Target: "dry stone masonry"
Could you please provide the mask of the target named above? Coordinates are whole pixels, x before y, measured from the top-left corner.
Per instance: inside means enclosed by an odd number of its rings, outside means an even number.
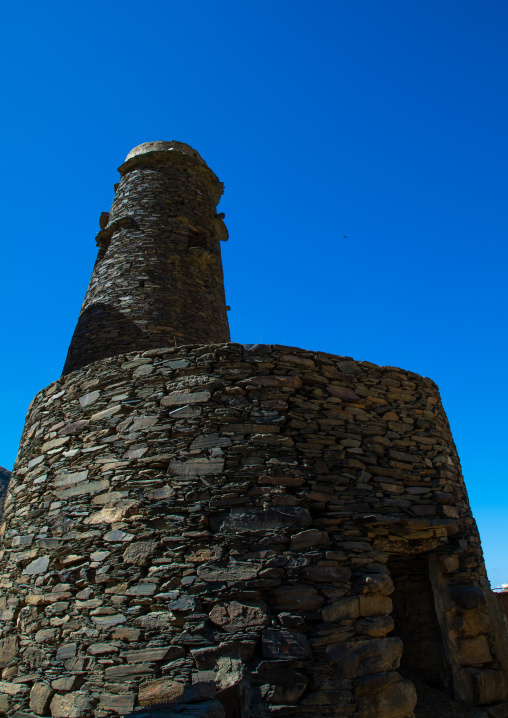
[[[11,472],[4,468],[0,466],[0,520],[3,512],[3,506],[5,498],[7,491],[8,484],[10,479]]]
[[[181,327],[184,340],[204,330],[207,315],[210,334],[178,347],[170,335],[132,334],[120,323],[95,339],[93,319],[82,322],[84,345],[73,339],[71,370],[37,395],[30,407],[6,502],[0,568],[1,667],[0,716],[68,718],[170,718],[262,718],[266,716],[410,718],[417,699],[411,675],[447,689],[451,696],[479,705],[478,717],[508,717],[506,624],[487,582],[478,532],[470,510],[460,464],[436,384],[411,372],[292,347],[228,343],[222,291],[216,290],[218,263],[197,269],[183,249],[175,271],[202,278],[195,290],[203,306],[187,328],[176,299],[164,308],[138,302],[136,282],[126,272],[123,286],[103,284],[97,269],[85,303],[108,292],[131,296],[134,316],[167,310],[166,326]],[[190,216],[185,203],[197,189],[182,183],[179,214]],[[125,260],[140,234],[126,235]],[[111,266],[124,251],[115,235]],[[169,274],[167,292],[176,291],[175,273]],[[170,215],[174,195],[162,200]],[[150,246],[164,241],[154,231]],[[208,307],[205,287],[213,289]],[[100,261],[108,263],[109,247]],[[184,296],[191,307],[197,298]]]
[[[133,150],[119,169],[121,176],[110,213],[102,213],[99,221],[101,229],[97,236],[98,256],[65,364],[64,373],[68,373],[94,361],[130,351],[194,343],[206,344],[230,339],[225,301],[220,242],[229,238],[222,215],[215,212],[224,186],[195,150],[183,143],[158,141],[143,144]]]

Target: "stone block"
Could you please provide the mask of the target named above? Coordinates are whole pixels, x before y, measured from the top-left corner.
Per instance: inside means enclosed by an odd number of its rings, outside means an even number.
[[[290,548],[291,551],[303,551],[316,546],[323,546],[329,544],[329,534],[325,531],[314,529],[307,529],[307,530],[299,532],[293,535],[291,539]]]
[[[485,635],[481,635],[474,638],[469,638],[458,640],[458,654],[460,665],[465,666],[472,666],[479,665],[490,662],[492,658],[489,648],[487,639]]]
[[[211,397],[211,393],[208,391],[201,391],[203,392],[183,393],[185,394],[179,393],[171,394],[162,398],[161,403],[162,406],[176,406],[199,403],[206,403]]]
[[[461,607],[467,610],[476,609],[486,605],[486,598],[482,589],[472,586],[467,586],[457,585],[450,588],[450,594],[453,601]]]
[[[200,681],[196,682],[191,685],[186,685],[183,692],[181,699],[182,702],[190,703],[202,701],[206,701],[214,699],[216,695],[216,686],[214,680],[209,680],[207,681]]]
[[[417,696],[414,684],[408,680],[403,679],[384,687],[377,691],[372,693],[366,692],[360,694],[357,698],[357,702],[360,718],[409,718],[413,716],[413,711],[417,702]]]
[[[447,555],[443,555],[439,556],[439,563],[444,574],[453,573],[458,570],[459,566],[459,556],[456,554],[451,554]]]
[[[233,601],[227,603],[217,604],[209,614],[209,619],[224,630],[228,632],[232,632],[246,628],[261,627],[268,623],[268,618],[265,604]]]
[[[328,623],[345,620],[351,620],[360,617],[360,612],[358,596],[350,596],[352,597],[341,598],[326,606],[322,610],[323,621]]]
[[[269,594],[269,604],[275,611],[313,611],[319,609],[323,604],[325,600],[315,588],[306,584],[299,583],[276,588]]]
[[[120,626],[113,631],[111,635],[113,640],[117,640],[131,642],[135,642],[139,641],[141,635],[141,631],[139,628],[135,628]]]
[[[68,692],[75,690],[82,685],[83,681],[80,677],[73,675],[75,676],[64,676],[54,680],[51,682],[51,686],[55,691]]]
[[[297,703],[305,691],[307,685],[306,681],[301,683],[295,683],[291,685],[276,685],[267,692],[267,696],[270,702],[276,705],[280,704],[283,705],[293,705]]]
[[[358,635],[364,635],[374,637],[381,637],[386,635],[392,631],[394,627],[394,619],[390,616],[379,615],[381,616],[371,616],[363,618],[355,622],[354,627],[355,630]]]
[[[157,550],[157,542],[132,542],[126,549],[123,554],[123,560],[128,564],[140,566],[145,566],[149,564],[151,558]]]
[[[29,701],[30,710],[37,714],[42,716],[48,713],[51,700],[55,692],[45,683],[34,683],[30,691],[30,703]]]
[[[355,590],[364,594],[374,593],[388,596],[394,592],[394,585],[389,573],[379,573],[371,573],[363,575],[360,580],[355,581]]]
[[[454,615],[451,621],[451,625],[459,637],[464,638],[474,637],[480,634],[486,634],[490,627],[489,617],[485,609],[463,611]]]
[[[199,567],[197,571],[198,576],[205,581],[214,582],[219,582],[224,581],[229,583],[233,583],[239,581],[244,581],[256,578],[261,567],[257,564],[246,562],[231,562],[226,565],[210,562]]]
[[[46,571],[49,565],[50,559],[48,555],[43,555],[31,562],[23,569],[23,573],[27,574],[36,575],[43,573]]]
[[[301,570],[300,575],[301,579],[312,583],[316,582],[337,583],[347,583],[351,577],[351,570],[347,567],[314,566],[309,566]]]
[[[1,680],[0,683],[0,693],[4,693],[11,696],[21,696],[29,691],[29,687],[24,684],[10,682]]]
[[[264,657],[269,658],[285,658],[294,659],[311,658],[312,652],[309,643],[304,635],[293,631],[269,629],[265,629],[262,633],[262,652]]]
[[[158,703],[175,702],[180,700],[184,691],[184,683],[166,678],[161,678],[142,684],[139,688],[138,701],[141,706],[150,706]]]
[[[88,476],[89,472],[87,469],[82,471],[69,473],[65,472],[57,474],[53,482],[53,486],[58,489],[65,489],[78,484],[86,480]]]
[[[0,667],[4,667],[14,660],[18,654],[19,648],[19,640],[17,636],[12,635],[0,640]]]
[[[72,658],[76,655],[77,649],[77,643],[69,643],[58,648],[55,659],[58,661],[63,661]]]
[[[52,699],[50,705],[50,710],[52,718],[90,718],[93,708],[93,703],[88,694],[84,692],[78,691],[61,695],[55,695]]]
[[[99,511],[90,515],[84,519],[84,524],[91,525],[106,523],[110,524],[121,521],[126,516],[130,515],[140,505],[140,501],[121,499],[116,501],[114,506],[105,506]]]
[[[136,695],[131,693],[113,694],[100,694],[99,710],[111,711],[123,715],[134,709]]]
[[[355,694],[357,697],[365,693],[374,693],[388,686],[401,680],[401,675],[396,671],[389,671],[391,672],[377,673],[358,678],[355,682]]]
[[[241,659],[244,663],[251,660],[254,654],[256,647],[256,641],[252,640],[231,640],[215,646],[191,650],[192,657],[195,661],[198,670],[212,670],[216,668],[218,662],[225,657]]]
[[[359,610],[362,617],[382,615],[390,615],[392,612],[392,600],[387,596],[379,594],[366,594],[359,596]]]
[[[185,477],[192,476],[203,476],[216,475],[222,472],[224,465],[224,460],[221,458],[197,458],[184,461],[175,460],[170,463],[169,471],[172,475]]]
[[[392,671],[398,669],[403,647],[401,639],[396,637],[384,638],[332,644],[326,647],[325,652],[330,662],[337,666],[337,670],[342,678],[355,678],[373,673]]]
[[[156,647],[122,652],[121,655],[129,663],[136,663],[160,661],[164,660],[168,661],[172,661],[182,657],[185,652],[183,648],[179,646],[165,646],[161,647]]]
[[[157,584],[153,583],[140,583],[129,588],[123,593],[127,596],[137,596],[141,597],[148,596],[152,596],[156,592],[157,588]]]
[[[149,630],[164,630],[170,628],[172,624],[172,615],[167,611],[156,611],[158,612],[153,612],[140,616],[134,620],[134,626]]]
[[[101,656],[115,654],[119,652],[119,647],[115,646],[108,643],[94,643],[89,645],[86,652],[94,656]]]
[[[92,620],[96,627],[101,629],[105,629],[109,628],[125,623],[127,619],[123,614],[112,614],[114,615],[98,616],[92,616]]]
[[[474,680],[475,692],[475,703],[483,705],[498,703],[503,703],[508,701],[508,683],[505,675],[502,671],[487,669],[481,670],[469,669]]]
[[[240,508],[232,509],[229,515],[224,518],[221,525],[221,530],[230,530],[235,532],[242,531],[265,531],[277,529],[288,529],[293,530],[307,528],[313,522],[309,512],[306,508],[289,506],[273,506],[268,508],[259,510],[252,508]]]
[[[351,388],[335,385],[327,385],[327,390],[330,395],[341,399],[345,401],[355,401],[359,399],[359,397]]]
[[[129,680],[138,676],[144,676],[154,674],[154,670],[152,664],[148,663],[138,663],[131,665],[116,665],[107,667],[105,671],[105,676],[106,680],[111,680],[115,681],[124,679]]]

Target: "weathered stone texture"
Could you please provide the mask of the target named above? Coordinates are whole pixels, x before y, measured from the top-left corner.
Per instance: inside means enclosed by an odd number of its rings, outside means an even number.
[[[4,468],[0,466],[0,520],[3,513],[3,507],[5,499],[10,478],[11,472]]]
[[[154,142],[138,146],[126,157],[111,212],[101,214],[98,256],[61,379],[39,393],[30,406],[6,501],[0,536],[0,717],[105,718],[261,718],[351,716],[358,718],[411,718],[417,697],[405,671],[446,687],[460,700],[475,701],[490,718],[508,717],[508,636],[503,615],[489,592],[478,533],[471,514],[457,454],[435,383],[412,372],[284,346],[231,344],[229,339],[219,242],[228,238],[222,215],[215,212],[223,186],[194,149],[180,142]]]
[[[479,702],[505,700],[504,674],[492,637],[484,596],[488,589],[477,531],[469,509],[458,458],[434,382],[406,371],[288,347],[218,344],[151,350],[108,358],[65,376],[37,395],[30,409],[7,500],[1,561],[3,670],[0,693],[9,702],[34,711],[49,699],[52,716],[123,716],[137,706],[180,700],[193,681],[215,681],[219,693],[238,683],[244,716],[255,716],[263,705],[269,714],[410,716],[415,692],[397,673],[405,639],[393,634],[392,601],[400,590],[393,557],[410,567],[427,551],[434,557],[432,581],[438,574],[443,605],[438,616],[458,684]],[[414,613],[421,622],[427,605],[412,598]]]
[[[121,177],[110,213],[101,214],[101,229],[97,236],[98,256],[64,368],[64,375],[97,360],[130,351],[194,343],[208,344],[217,341],[230,341],[224,290],[220,243],[229,237],[221,215],[215,211],[224,187],[196,151],[181,142],[144,143],[131,152],[119,170]],[[150,371],[150,366],[141,364],[132,374],[135,379]]]

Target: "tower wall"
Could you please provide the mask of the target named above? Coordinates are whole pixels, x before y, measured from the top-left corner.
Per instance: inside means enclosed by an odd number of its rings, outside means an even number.
[[[0,567],[3,672],[0,693],[5,711],[32,709],[37,715],[114,717],[151,703],[208,697],[203,715],[225,715],[209,687],[214,684],[241,716],[411,716],[416,698],[413,684],[397,671],[405,653],[423,669],[437,666],[418,658],[438,649],[429,632],[422,637],[422,625],[431,622],[456,697],[487,705],[507,700],[502,647],[488,603],[489,591],[478,534],[471,513],[456,451],[435,383],[408,371],[282,346],[222,344],[151,350],[102,360],[64,377],[37,395],[29,410],[5,508],[4,545]],[[403,564],[424,573],[425,600],[418,600],[419,589],[397,594]],[[410,595],[412,624],[398,631],[397,613]]]
[[[508,653],[506,621],[488,586],[478,533],[471,513],[458,457],[435,383],[404,370],[288,347],[229,343],[219,244],[228,235],[221,216],[215,212],[223,187],[195,150],[180,142],[142,144],[128,155],[110,214],[101,214],[98,257],[61,378],[38,394],[30,406],[6,501],[0,552],[0,717],[111,718],[136,711],[137,718],[241,718],[353,716],[360,718],[412,718],[417,695],[411,677],[440,685],[456,698],[484,706],[487,718],[508,718]]]
[[[224,187],[195,150],[180,142],[153,142],[141,145],[129,154],[126,161],[119,169],[122,177],[117,189],[110,213],[101,215],[102,228],[97,237],[98,256],[69,350],[63,373],[68,373],[100,359],[130,351],[185,344],[229,341],[229,331],[225,301],[220,246],[221,239],[227,239],[227,232],[221,215],[217,217],[216,208]]]

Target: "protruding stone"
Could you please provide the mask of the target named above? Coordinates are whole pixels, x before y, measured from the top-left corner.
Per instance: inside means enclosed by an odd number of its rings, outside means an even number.
[[[333,644],[326,648],[326,653],[330,661],[335,665],[339,675],[345,678],[354,678],[378,672],[392,671],[398,669],[403,647],[401,639],[393,637]]]
[[[79,691],[60,695],[55,695],[51,701],[50,706],[51,716],[54,718],[88,718],[91,714],[93,707],[93,703],[87,693]]]
[[[43,716],[48,714],[51,700],[55,692],[45,683],[34,683],[30,692],[30,710],[38,715]]]
[[[149,564],[150,560],[157,548],[157,542],[133,542],[128,546],[123,555],[123,560],[128,564],[140,566],[145,566]]]
[[[140,686],[138,696],[138,701],[141,706],[147,706],[162,703],[179,701],[183,695],[185,685],[183,683],[165,678],[161,678],[156,680],[145,683]]]
[[[260,627],[268,624],[268,618],[265,604],[246,603],[235,601],[228,603],[216,605],[209,614],[209,619],[226,631],[232,632],[248,628]]]
[[[361,693],[358,698],[359,718],[404,718],[413,715],[413,710],[417,702],[416,688],[411,681],[403,679],[389,685],[373,693]]]

